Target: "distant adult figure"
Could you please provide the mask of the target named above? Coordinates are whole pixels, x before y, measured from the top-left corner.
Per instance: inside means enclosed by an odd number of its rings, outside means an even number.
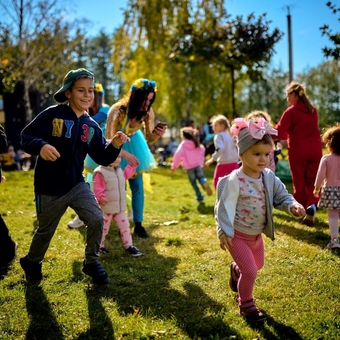
[[[318,114],[316,109],[311,103],[307,97],[305,87],[299,83],[295,82],[291,82],[286,88],[287,101],[290,105],[284,112],[276,126],[278,133],[278,139],[287,140],[289,162],[292,175],[294,196],[296,200],[302,204],[306,209],[307,214],[303,222],[308,225],[313,225],[318,197],[313,196],[314,184],[320,160],[322,156],[322,145],[318,123]]]
[[[203,129],[204,137],[202,144],[204,145],[205,149],[205,156],[206,156],[213,153],[215,150],[214,143],[213,139],[214,139],[215,134],[213,130],[211,121],[212,117],[210,115],[207,119],[207,122],[203,125]]]

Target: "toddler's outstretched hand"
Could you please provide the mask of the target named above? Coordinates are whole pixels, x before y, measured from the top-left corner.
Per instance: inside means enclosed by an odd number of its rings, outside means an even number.
[[[108,199],[106,198],[102,198],[104,199],[101,199],[99,203],[101,206],[105,206],[108,202]]]
[[[225,234],[223,234],[220,238],[220,246],[222,250],[226,250],[231,248],[232,246],[232,238],[228,236]]]
[[[290,210],[293,215],[296,216],[305,216],[306,213],[305,210],[302,205],[295,205],[293,206],[292,206]]]

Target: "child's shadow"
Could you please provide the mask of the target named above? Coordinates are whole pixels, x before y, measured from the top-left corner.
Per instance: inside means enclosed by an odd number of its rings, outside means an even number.
[[[205,338],[235,335],[239,337],[238,332],[228,326],[223,319],[223,310],[224,306],[212,299],[197,285],[191,282],[185,282],[180,290],[173,288],[170,284],[170,280],[176,275],[175,271],[179,260],[175,258],[162,256],[152,247],[146,256],[138,258],[138,266],[135,259],[118,257],[109,263],[109,258],[107,258],[106,267],[111,267],[108,271],[112,283],[104,287],[92,286],[86,292],[90,322],[90,328],[85,334],[81,334],[78,339],[90,336],[95,339],[98,335],[102,339],[114,339],[114,331],[112,322],[101,301],[113,300],[117,305],[119,313],[124,317],[128,315],[138,315],[146,318],[150,317],[161,320],[176,320],[176,326],[180,328],[191,338]],[[74,276],[78,277],[80,268],[75,264],[74,269]],[[159,240],[154,238],[147,241],[157,244]]]
[[[291,327],[278,322],[268,315],[267,314],[267,318],[266,322],[260,323],[248,323],[249,326],[254,329],[259,331],[264,339],[287,340],[292,340],[290,339],[298,340],[302,340],[303,338]],[[273,331],[268,328],[272,327]]]
[[[38,285],[28,284],[25,291],[26,303],[27,312],[30,319],[30,323],[26,335],[26,339],[64,339],[62,331],[62,327],[58,324],[57,320],[42,288]]]
[[[206,205],[202,202],[203,203],[199,203],[197,207],[197,210],[200,214],[205,215],[214,215],[214,206]]]

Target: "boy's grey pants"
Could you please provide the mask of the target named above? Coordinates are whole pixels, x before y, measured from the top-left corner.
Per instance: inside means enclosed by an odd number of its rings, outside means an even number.
[[[61,218],[69,206],[78,214],[80,219],[87,225],[86,232],[85,260],[87,264],[96,262],[98,259],[104,219],[103,214],[88,183],[82,182],[77,185],[64,196],[53,196],[36,194],[36,207],[38,222],[38,227],[34,234],[30,248],[27,257],[29,261],[36,262],[42,261]]]

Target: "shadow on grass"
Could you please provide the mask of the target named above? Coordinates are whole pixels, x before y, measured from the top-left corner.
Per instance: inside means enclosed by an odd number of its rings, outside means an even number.
[[[26,288],[25,292],[27,313],[30,319],[30,323],[27,331],[25,339],[29,340],[34,339],[39,339],[54,340],[64,339],[61,327],[58,323],[50,304],[43,290],[40,286],[36,285],[29,284]]]
[[[249,327],[250,327],[260,332],[263,338],[268,340],[272,339],[279,340],[292,340],[290,339],[298,340],[302,340],[303,338],[291,327],[278,322],[268,315],[267,316],[267,320],[263,323],[248,323]]]
[[[200,214],[205,215],[214,215],[214,206],[209,205],[205,205],[205,203],[199,203],[197,207],[197,210]]]
[[[230,328],[223,320],[224,316],[223,305],[210,298],[200,287],[193,282],[184,282],[181,292],[170,285],[170,280],[176,275],[175,271],[179,260],[175,258],[159,255],[153,245],[160,241],[155,238],[151,238],[144,242],[144,248],[148,248],[148,252],[143,257],[135,258],[118,256],[111,253],[106,258],[105,265],[111,279],[111,283],[104,287],[90,285],[86,293],[90,323],[90,328],[86,335],[95,338],[99,334],[101,339],[113,339],[114,330],[110,319],[101,301],[110,299],[117,304],[119,313],[123,316],[138,316],[136,322],[143,322],[143,318],[175,321],[177,326],[191,338],[205,338],[239,336],[238,332]],[[127,331],[124,335],[139,339],[142,334],[137,334],[136,327],[132,334]],[[151,331],[144,331],[143,336],[154,336]],[[78,277],[78,268],[74,265],[74,275]],[[78,339],[84,339],[86,334],[81,334]]]
[[[276,221],[275,224],[276,230],[281,232],[298,240],[309,244],[313,244],[318,246],[321,248],[325,248],[330,239],[329,232],[329,227],[327,223],[321,222],[316,218],[316,220],[313,227],[302,226],[304,229],[293,226],[297,223],[302,223],[302,221],[297,221],[283,212],[275,210],[274,216],[275,216],[282,220],[289,221],[289,225],[285,224],[281,224]],[[324,230],[328,230],[325,234]]]

